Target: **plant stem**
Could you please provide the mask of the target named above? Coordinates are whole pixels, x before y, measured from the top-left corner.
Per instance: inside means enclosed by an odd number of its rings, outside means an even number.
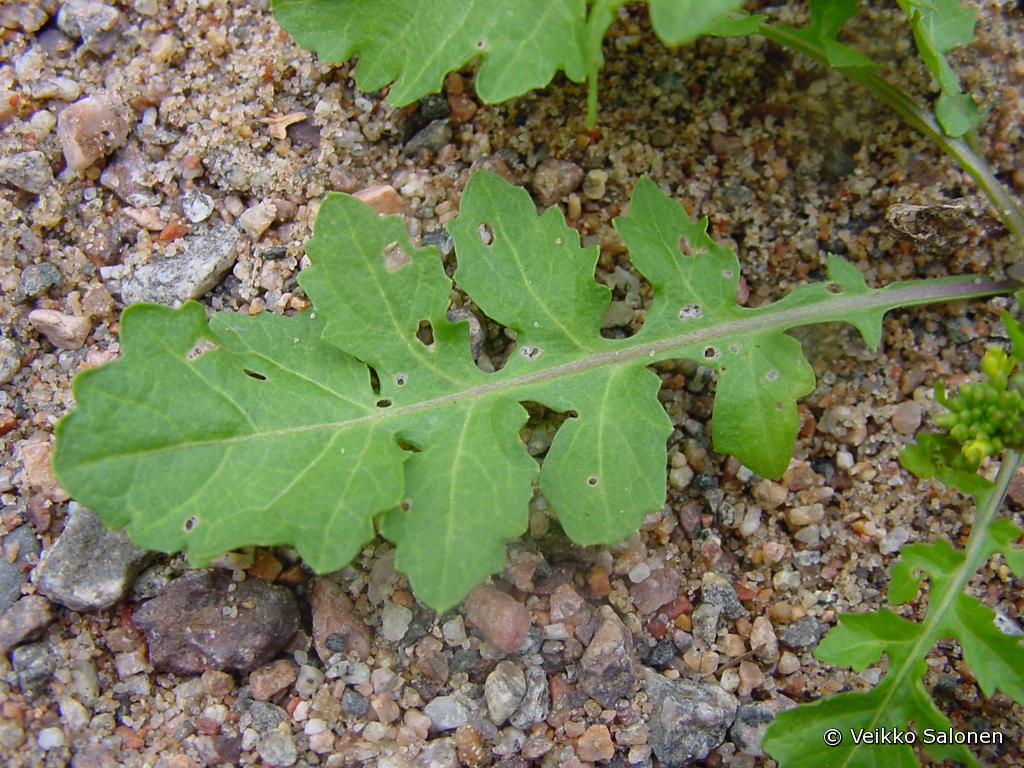
[[[999,471],[992,487],[979,503],[965,550],[965,562],[956,587],[957,592],[962,590],[971,576],[981,567],[989,552],[986,542],[989,527],[995,517],[1008,490],[1009,485],[1021,463],[1021,456],[1018,452],[1008,449],[1004,453]]]
[[[911,96],[870,69],[849,67],[838,70],[871,92],[902,117],[906,122],[929,138],[971,176],[991,203],[996,214],[1019,248],[1024,248],[1024,212],[991,170],[983,157],[963,138],[953,138],[946,135],[931,113],[919,105]],[[762,23],[758,33],[784,47],[792,49],[830,67],[824,50],[810,42],[774,25]]]

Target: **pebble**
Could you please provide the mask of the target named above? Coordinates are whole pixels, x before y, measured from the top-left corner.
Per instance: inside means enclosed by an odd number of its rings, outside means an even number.
[[[655,755],[669,768],[680,768],[705,758],[714,749],[723,743],[727,731],[735,719],[738,707],[737,699],[717,685],[700,683],[684,679],[670,680],[650,670],[644,670],[643,686],[654,707],[650,722],[650,742]]]
[[[583,606],[584,600],[570,583],[564,583],[557,586],[550,596],[549,601],[549,613],[553,622],[562,622],[575,619]]]
[[[83,171],[124,144],[129,132],[129,126],[120,113],[123,106],[111,95],[101,94],[81,99],[66,107],[58,114],[57,133],[69,168],[75,171]]]
[[[453,134],[449,118],[432,120],[428,125],[419,131],[405,144],[404,152],[407,157],[413,157],[422,149],[428,149],[436,155],[448,144],[452,141]]]
[[[44,550],[31,577],[39,592],[56,602],[76,611],[94,611],[113,605],[124,597],[133,579],[140,572],[150,554],[133,544],[122,531],[109,531],[94,512],[71,502],[68,507],[69,517],[61,534],[51,546]],[[103,557],[96,557],[102,551]]]
[[[784,697],[745,704],[739,707],[735,720],[730,730],[729,734],[732,741],[741,752],[756,757],[763,757],[761,746],[763,738],[768,727],[780,712],[794,707],[796,703]]]
[[[634,585],[630,590],[630,596],[642,615],[649,615],[676,598],[683,577],[678,571],[667,568],[659,568],[650,572],[649,577],[641,582]]]
[[[405,202],[396,190],[390,185],[376,185],[356,192],[353,196],[370,206],[380,214],[387,215],[401,213],[405,208]]]
[[[299,669],[295,684],[296,691],[299,695],[307,698],[313,696],[319,691],[325,680],[325,675],[324,671],[316,667],[304,663]]]
[[[520,667],[509,661],[500,661],[486,679],[484,689],[484,694],[491,720],[497,725],[502,725],[517,709],[525,697],[527,688],[525,675]]]
[[[118,152],[116,158],[104,168],[99,180],[101,185],[115,194],[121,200],[130,206],[141,208],[156,206],[162,201],[162,195],[151,191],[155,180],[152,173],[151,163],[148,158],[136,143],[131,143]]]
[[[469,717],[466,707],[457,699],[453,696],[442,696],[432,699],[424,709],[424,713],[430,718],[434,732],[441,732],[455,729],[469,721]]]
[[[12,340],[5,337],[0,337],[0,385],[7,384],[21,368],[21,358],[17,344]]]
[[[735,588],[725,579],[717,574],[709,572],[704,575],[702,580],[701,593],[703,602],[719,607],[726,617],[733,620],[745,617],[749,614],[738,599]]]
[[[8,650],[25,641],[39,636],[42,632],[54,619],[51,603],[39,595],[24,595],[0,615],[0,655],[5,654]]]
[[[633,584],[638,584],[644,582],[651,574],[651,568],[645,563],[641,562],[634,566],[629,570],[627,575]]]
[[[297,667],[291,660],[281,659],[256,669],[249,675],[249,691],[254,698],[260,700],[268,700],[281,691],[287,688],[297,679]]]
[[[203,570],[190,572],[173,581],[155,598],[145,603],[134,612],[133,623],[145,633],[153,666],[159,670],[186,675],[198,674],[207,669],[230,669],[247,672],[265,663],[278,653],[299,627],[299,613],[296,599],[290,590],[258,579],[234,582],[230,574],[222,571]]]
[[[537,197],[538,202],[545,208],[563,200],[571,193],[578,189],[584,177],[584,171],[577,165],[569,161],[553,159],[548,159],[539,165],[535,171],[531,186]]]
[[[538,723],[546,719],[550,711],[550,691],[547,677],[543,669],[532,665],[526,671],[526,692],[519,706],[509,719],[511,725],[517,728],[526,729],[534,723]]]
[[[258,753],[263,761],[271,766],[278,766],[285,767],[294,765],[298,758],[298,752],[293,735],[289,731],[275,730],[261,736],[257,749]]]
[[[827,627],[816,618],[811,616],[805,616],[782,629],[780,636],[781,643],[790,648],[799,649],[806,648],[817,644]]]
[[[761,480],[753,486],[752,493],[755,500],[760,504],[762,508],[769,511],[776,509],[784,503],[788,496],[788,491],[785,486],[770,480]]]
[[[11,29],[21,29],[29,33],[35,32],[44,26],[50,17],[50,13],[42,3],[25,1],[26,2],[14,3],[0,7],[0,27]]]
[[[24,524],[15,528],[0,539],[0,592],[0,615],[17,602],[21,594],[21,589],[28,579],[28,572],[32,564],[34,564],[40,550],[39,540],[30,525]]]
[[[121,293],[123,303],[151,302],[174,306],[191,299],[197,299],[217,285],[237,259],[236,247],[240,236],[236,229],[218,222],[206,233],[190,235],[185,238],[183,251],[175,256],[155,259],[137,268],[123,283]]]
[[[605,196],[607,182],[609,177],[606,171],[595,169],[587,172],[583,182],[583,192],[586,197],[593,200],[599,200]]]
[[[24,695],[30,700],[34,699],[47,690],[56,665],[56,660],[45,643],[40,642],[15,648],[11,654],[11,665],[17,677],[19,687]]]
[[[69,497],[57,480],[53,472],[52,460],[53,452],[53,444],[43,439],[34,439],[23,444],[20,451],[24,469],[24,476],[28,486],[52,501],[66,501]],[[48,522],[37,526],[39,528],[44,528],[48,526]]]
[[[189,189],[181,198],[181,208],[184,215],[187,220],[192,223],[200,223],[208,219],[214,210],[214,202],[212,197],[196,189]]]
[[[321,660],[325,663],[337,652],[352,653],[362,661],[369,656],[371,644],[371,630],[352,612],[352,604],[344,594],[340,585],[329,579],[321,577],[315,581],[310,596],[312,615],[312,626],[314,647]]]
[[[45,309],[36,309],[29,313],[28,319],[35,329],[48,339],[56,347],[62,349],[77,349],[83,346],[85,341],[92,329],[92,324],[89,318],[80,316],[69,315],[55,310]]]
[[[754,619],[750,635],[750,645],[758,659],[767,663],[773,663],[779,659],[779,651],[777,637],[770,620],[764,616],[759,616]]]
[[[110,4],[93,0],[66,0],[57,17],[57,23],[60,30],[73,39],[81,39],[84,49],[99,54],[110,54],[119,40],[118,29],[121,18],[120,12]]]
[[[788,525],[794,528],[801,528],[821,522],[824,518],[825,510],[823,505],[819,503],[798,506],[786,511],[786,521]]]
[[[350,688],[346,688],[341,697],[341,708],[344,713],[356,717],[360,717],[364,715],[369,707],[369,699],[362,694]]]
[[[442,625],[442,634],[448,644],[452,646],[460,646],[467,638],[464,622],[461,616],[458,616],[446,622]]]
[[[33,150],[14,154],[0,159],[0,181],[32,194],[42,194],[53,181],[53,174],[46,156],[41,151]]]
[[[65,742],[64,734],[62,729],[58,727],[48,727],[39,731],[37,738],[37,743],[40,749],[46,751],[64,746]]]
[[[50,289],[60,285],[61,281],[60,273],[52,264],[45,263],[31,264],[22,269],[15,292],[15,303],[23,303],[47,293]]]
[[[403,606],[390,602],[384,606],[382,613],[382,635],[390,642],[400,642],[406,634],[413,617],[412,611]]]
[[[578,740],[576,751],[580,760],[591,762],[612,759],[615,751],[608,728],[604,725],[590,725]]]
[[[467,596],[465,603],[466,618],[479,629],[492,644],[504,653],[512,653],[520,649],[526,640],[531,621],[530,613],[526,607],[512,597],[488,585],[480,585]]]
[[[578,679],[580,688],[605,707],[612,707],[621,699],[628,697],[637,682],[632,657],[633,646],[631,634],[610,606],[602,606],[599,613],[600,623],[579,662]]]
[[[258,204],[248,208],[238,217],[238,226],[254,240],[258,240],[266,231],[274,221],[277,216],[277,207],[272,201],[263,201]]]

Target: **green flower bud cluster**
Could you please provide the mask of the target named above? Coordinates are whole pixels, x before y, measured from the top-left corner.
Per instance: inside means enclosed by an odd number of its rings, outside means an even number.
[[[969,469],[976,469],[982,460],[1006,448],[1021,449],[1024,445],[1024,396],[1021,392],[1024,376],[1014,374],[1016,360],[1008,355],[1001,347],[989,347],[980,364],[986,380],[962,384],[953,396],[948,396],[940,384],[936,388],[936,399],[949,410],[935,418],[936,425],[948,430],[950,436],[960,444],[962,455]]]

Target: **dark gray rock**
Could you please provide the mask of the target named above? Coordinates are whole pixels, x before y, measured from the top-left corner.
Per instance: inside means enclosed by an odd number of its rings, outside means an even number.
[[[632,636],[610,606],[603,606],[600,610],[600,623],[580,660],[578,673],[579,687],[605,707],[612,708],[621,699],[629,696],[635,687],[636,679],[632,657],[633,647]]]
[[[0,181],[8,184],[33,194],[41,194],[53,182],[53,174],[46,156],[40,151],[35,150],[13,154],[0,160]]]
[[[142,605],[134,614],[133,621],[145,634],[148,643],[150,660],[158,670],[193,675],[209,669],[248,672],[272,659],[299,627],[299,613],[295,596],[287,589],[254,577],[237,584],[226,571],[203,570],[191,572],[172,582],[155,598]]]
[[[828,627],[814,617],[807,616],[783,628],[779,634],[779,638],[782,644],[790,648],[801,649],[816,645]]]
[[[45,262],[26,266],[21,272],[15,294],[16,303],[22,303],[38,297],[60,284],[61,280],[60,274],[56,268],[50,264]]]
[[[237,256],[236,249],[240,236],[239,231],[218,221],[207,233],[191,235],[185,238],[183,251],[175,255],[155,259],[139,267],[124,281],[121,292],[122,299],[125,303],[152,302],[173,306],[200,297],[217,285],[223,276],[233,265]]]
[[[755,757],[763,756],[761,745],[765,732],[770,724],[780,712],[795,707],[795,702],[784,697],[767,701],[749,703],[740,707],[730,731],[730,737],[738,750]]]
[[[516,728],[525,729],[534,723],[540,722],[546,719],[550,710],[550,693],[546,674],[543,669],[533,666],[526,669],[526,692],[516,711],[510,716],[510,724]]]
[[[84,48],[97,54],[110,54],[119,41],[120,12],[111,4],[94,0],[66,0],[56,19],[60,30],[73,39],[81,39]]]
[[[412,157],[421,149],[428,149],[436,155],[446,145],[451,142],[453,134],[450,122],[447,118],[434,120],[421,130],[416,133],[405,145],[404,150],[406,156]]]
[[[743,607],[738,598],[734,587],[723,578],[714,574],[709,573],[704,578],[701,589],[701,594],[703,602],[719,607],[723,615],[732,620],[748,616],[748,611]]]
[[[28,579],[28,571],[40,552],[40,544],[31,526],[25,524],[16,528],[3,537],[0,546],[0,614],[2,614],[16,602],[21,595],[21,587]]]
[[[248,706],[247,713],[251,720],[251,726],[258,734],[265,734],[275,731],[280,724],[290,719],[285,709],[266,701],[252,700]]]
[[[11,654],[11,661],[13,669],[17,676],[19,688],[26,697],[31,700],[45,692],[48,688],[57,662],[44,642],[17,647]]]
[[[343,693],[341,699],[341,708],[344,713],[356,717],[361,717],[366,713],[369,705],[369,701],[367,697],[351,688],[346,688]]]
[[[148,552],[131,543],[125,534],[108,530],[95,513],[72,502],[68,506],[70,516],[62,533],[55,543],[44,551],[32,575],[33,581],[43,595],[73,610],[82,611],[97,610],[117,603],[126,593],[134,576],[141,570],[149,556]]]
[[[672,640],[666,638],[659,641],[648,653],[644,660],[645,664],[655,669],[662,670],[666,668],[676,656],[678,652],[676,645]]]
[[[703,759],[724,741],[727,730],[735,720],[738,706],[736,698],[718,686],[699,683],[683,679],[672,681],[648,669],[644,669],[643,686],[654,708],[650,724],[650,743],[656,756],[669,768],[678,768]]]

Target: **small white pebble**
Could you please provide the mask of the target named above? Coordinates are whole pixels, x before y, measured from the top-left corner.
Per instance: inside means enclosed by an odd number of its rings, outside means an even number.
[[[848,452],[844,450],[840,450],[835,455],[835,462],[838,469],[846,471],[850,470],[854,465],[854,457]]]
[[[318,718],[314,718],[305,723],[304,729],[305,735],[313,735],[322,732],[327,729],[327,723],[322,719]]]
[[[50,727],[41,730],[38,735],[37,740],[38,745],[43,751],[61,747],[65,744],[65,740],[63,730],[57,727]]]
[[[628,575],[629,578],[632,583],[637,584],[646,580],[651,575],[651,568],[645,563],[640,563],[629,570]]]

